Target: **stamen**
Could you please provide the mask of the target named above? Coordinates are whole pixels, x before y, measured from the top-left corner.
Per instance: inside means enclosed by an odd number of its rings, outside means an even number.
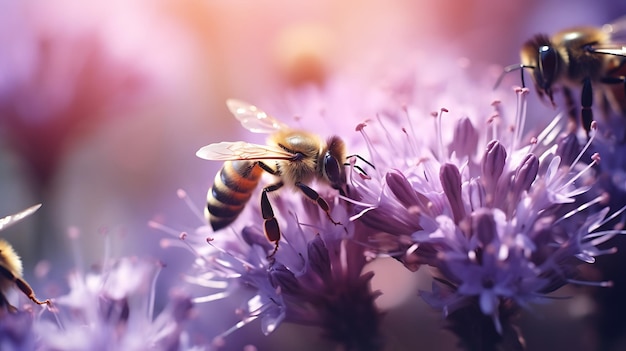
[[[573,170],[571,169],[578,163],[585,152],[590,146],[592,142],[595,138],[597,127],[597,122],[596,124],[593,120],[591,127],[590,137],[589,137],[587,142],[571,165],[570,166],[569,170]],[[593,154],[596,155],[597,153]],[[592,158],[593,160],[593,155]]]
[[[370,138],[369,137],[365,131],[365,126],[367,126],[367,124],[365,123],[361,123],[356,127],[356,131],[360,132],[364,140],[365,140],[366,146],[370,155],[371,159],[373,160],[379,155],[376,153]],[[377,172],[379,179],[381,176],[380,171],[377,169],[374,170]],[[379,122],[382,126],[382,124],[379,118]]]
[[[153,321],[154,315],[154,310],[156,290],[156,286],[157,280],[164,265],[162,262],[158,261],[157,264],[157,268],[152,280],[148,303],[148,311],[147,316],[149,321]]]
[[[568,283],[586,286],[597,287],[612,287],[614,282],[610,281],[600,281],[598,282],[586,281],[571,279],[567,279]]]
[[[180,236],[181,232],[172,228],[152,220],[148,221],[148,226],[151,228],[159,230],[168,234],[172,236],[180,239]]]
[[[181,189],[177,189],[177,196],[185,202],[188,207],[192,212],[200,221],[202,224],[206,224],[206,219],[205,219],[203,211],[198,208],[190,198],[185,190]]]
[[[569,181],[565,183],[558,189],[559,191],[566,188],[571,185],[577,180],[586,172],[593,167],[599,162],[600,158],[599,159],[599,154],[595,153],[591,156],[592,161],[591,163],[586,166],[586,167],[577,173]],[[570,169],[568,170],[571,170],[571,166]]]
[[[402,108],[404,112],[409,126],[410,132],[411,132],[410,137],[407,133],[408,138],[407,138],[412,154],[413,157],[418,154],[418,148],[416,144],[415,143],[415,137],[413,137],[416,135],[414,127],[409,114],[408,109],[406,105],[403,105]]]
[[[560,128],[556,128],[561,122],[563,118],[563,113],[559,113],[548,125],[548,126],[543,129],[536,138],[538,143],[545,146],[552,144],[557,137],[561,133]]]
[[[442,107],[438,113],[432,113],[436,118],[436,125],[435,125],[437,137],[437,156],[439,161],[442,162],[446,159],[444,149],[442,131],[442,117],[444,112],[449,112],[448,109]]]
[[[205,303],[220,300],[226,298],[231,295],[228,292],[224,291],[225,292],[221,292],[213,294],[200,297],[192,298],[191,301],[195,304]]]
[[[517,97],[514,131],[514,136],[512,142],[512,146],[511,150],[517,150],[523,134],[525,126],[526,120],[527,100],[527,96],[530,91],[526,88],[516,87],[515,90]]]
[[[604,195],[601,195],[585,203],[570,211],[561,217],[556,220],[555,220],[554,224],[557,224],[563,220],[564,220],[580,212],[581,212],[594,205],[600,203],[604,201]]]
[[[211,242],[208,242],[209,245],[217,250],[222,253],[226,255],[231,257],[246,267],[250,267],[251,268],[256,266],[236,256],[222,248],[215,245]]]
[[[228,288],[229,284],[227,281],[215,280],[204,278],[200,278],[195,276],[185,275],[183,278],[185,282],[207,288],[225,290]],[[222,277],[216,274],[214,276],[222,278]],[[223,294],[227,294],[225,291]]]
[[[626,205],[624,206],[596,225],[591,227],[590,226],[590,231],[594,231],[599,228],[603,226],[607,223],[615,218],[621,214],[625,211],[626,211]]]

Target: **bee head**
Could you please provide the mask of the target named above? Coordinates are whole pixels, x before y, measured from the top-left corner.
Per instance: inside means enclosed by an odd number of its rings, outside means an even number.
[[[522,66],[527,68],[532,69],[532,77],[539,96],[542,98],[546,95],[554,106],[552,86],[559,75],[563,66],[563,59],[549,38],[545,35],[539,34],[530,39],[522,46],[521,55],[521,60]]]
[[[339,190],[342,195],[346,194],[344,189],[346,182],[346,176],[343,164],[345,157],[345,143],[337,136],[332,136],[327,141],[327,147],[322,159],[322,172],[323,176],[333,188]]]

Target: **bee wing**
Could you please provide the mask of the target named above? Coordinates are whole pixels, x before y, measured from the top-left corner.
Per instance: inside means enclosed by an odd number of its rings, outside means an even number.
[[[203,159],[210,160],[255,160],[278,159],[292,159],[294,155],[278,147],[274,147],[269,145],[260,145],[240,141],[236,142],[222,142],[210,144],[201,148],[196,152],[196,156]]]
[[[37,211],[41,206],[41,203],[36,205],[28,208],[18,213],[11,215],[5,217],[0,219],[0,230],[2,230],[14,224]]]
[[[610,43],[608,44],[594,44],[592,47],[593,52],[603,54],[626,57],[626,43],[623,44],[619,43]]]
[[[269,115],[255,106],[243,101],[234,99],[228,99],[226,103],[229,109],[236,119],[241,123],[243,127],[254,133],[273,133],[283,129],[288,129],[288,126],[275,118]]]

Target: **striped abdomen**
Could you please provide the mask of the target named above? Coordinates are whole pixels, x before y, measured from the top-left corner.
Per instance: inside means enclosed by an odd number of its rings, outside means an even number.
[[[257,186],[262,175],[263,171],[254,161],[238,160],[236,161],[226,161],[221,169],[216,175],[213,186],[209,190],[207,196],[207,204],[205,215],[210,223],[214,231],[220,230],[233,222],[241,212],[250,198],[253,191]]]

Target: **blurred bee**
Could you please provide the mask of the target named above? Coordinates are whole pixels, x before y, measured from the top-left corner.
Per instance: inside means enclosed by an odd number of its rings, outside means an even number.
[[[49,307],[51,304],[50,300],[41,301],[36,298],[33,290],[29,285],[22,277],[22,264],[21,259],[9,243],[0,238],[0,307],[5,308],[10,312],[16,312],[18,309],[10,304],[5,295],[8,289],[15,285],[20,290],[32,301],[40,305],[47,304]],[[42,204],[38,204],[20,212],[0,219],[0,231],[19,221],[35,212]]]
[[[208,191],[205,214],[213,229],[217,231],[231,224],[242,211],[265,171],[277,177],[279,181],[264,188],[261,194],[261,210],[264,221],[264,232],[268,240],[276,244],[268,259],[275,254],[281,236],[279,226],[268,198],[267,193],[275,191],[286,185],[300,191],[309,199],[316,203],[334,224],[340,224],[331,218],[329,205],[316,191],[307,185],[316,180],[324,182],[344,195],[346,194],[346,174],[343,166],[346,159],[345,143],[336,135],[324,140],[315,134],[300,130],[293,130],[254,106],[242,101],[232,99],[227,101],[227,106],[236,119],[247,129],[256,133],[271,133],[267,145],[258,145],[241,141],[215,143],[203,147],[196,153],[198,157],[209,160],[221,160],[226,162],[215,177],[213,186]]]
[[[537,34],[523,44],[520,55],[521,63],[506,67],[496,84],[498,86],[505,73],[524,68],[530,71],[536,89],[541,99],[548,98],[554,107],[553,93],[557,87],[562,91],[570,119],[576,127],[579,120],[575,101],[571,90],[582,87],[580,100],[582,124],[588,135],[593,119],[592,107],[594,96],[601,99],[601,107],[606,117],[610,110],[626,116],[626,97],[624,84],[626,80],[626,16],[611,24],[607,24],[601,27],[577,27],[563,30],[550,37],[543,34]],[[522,85],[525,87],[523,69],[521,75]]]

